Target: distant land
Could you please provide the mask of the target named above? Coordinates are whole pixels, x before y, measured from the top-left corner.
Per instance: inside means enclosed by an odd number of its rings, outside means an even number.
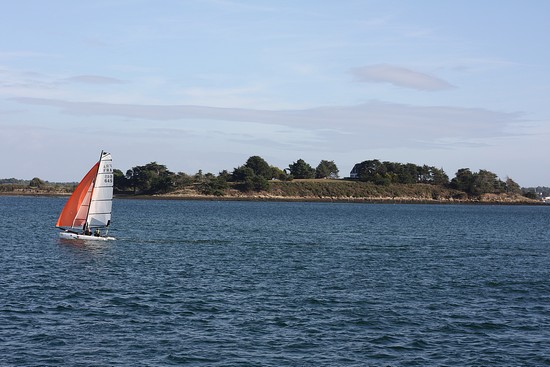
[[[235,188],[236,184],[230,185],[221,192],[206,193],[199,183],[167,193],[158,194],[134,194],[130,192],[115,192],[115,198],[169,199],[180,200],[246,200],[269,201],[302,201],[380,203],[441,203],[496,204],[543,204],[541,200],[529,198],[522,195],[505,193],[497,194],[488,193],[473,197],[462,191],[426,184],[399,184],[381,185],[353,180],[335,179],[298,179],[290,181],[271,181],[267,190],[243,192]],[[77,183],[48,183],[39,188],[28,185],[0,184],[0,195],[49,196],[69,196]]]
[[[206,195],[196,190],[181,190],[166,194],[149,196],[153,198],[174,199],[206,199],[282,201],[311,201],[334,202],[395,203],[442,203],[531,204],[541,204],[540,200],[532,199],[516,194],[485,194],[475,197],[471,197],[460,191],[424,184],[393,184],[384,186],[349,180],[321,179],[300,179],[291,181],[271,181],[268,189],[256,192],[242,192],[238,190],[229,188],[223,195]]]
[[[124,173],[118,169],[113,170],[115,197],[134,198],[223,200],[318,201],[359,202],[453,203],[495,203],[540,204],[550,200],[550,187],[522,188],[511,178],[501,179],[487,169],[474,172],[467,168],[459,169],[451,180],[442,169],[431,166],[373,160],[367,160],[355,165],[348,178],[339,179],[339,171],[334,161],[322,160],[315,169],[301,158],[284,169],[272,166],[259,156],[251,156],[245,163],[229,172],[225,170],[217,175],[200,171],[193,175],[170,172],[165,165],[154,162],[131,168]],[[36,177],[27,181],[13,178],[0,180],[0,195],[70,195],[78,183],[51,183]]]

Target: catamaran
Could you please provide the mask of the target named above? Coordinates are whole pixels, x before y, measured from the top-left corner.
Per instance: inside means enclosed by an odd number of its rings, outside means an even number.
[[[114,240],[115,238],[108,236],[108,230],[111,220],[113,189],[113,170],[111,154],[102,151],[99,160],[82,179],[65,205],[57,221],[56,226],[64,231],[59,233],[60,238],[69,239],[94,240]]]

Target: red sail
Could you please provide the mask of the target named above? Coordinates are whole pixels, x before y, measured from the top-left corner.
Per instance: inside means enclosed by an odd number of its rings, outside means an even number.
[[[97,162],[85,176],[76,188],[64,207],[56,223],[56,227],[82,227],[86,218],[87,208],[89,205],[91,197],[91,192],[95,178],[96,178],[99,166],[99,162]]]

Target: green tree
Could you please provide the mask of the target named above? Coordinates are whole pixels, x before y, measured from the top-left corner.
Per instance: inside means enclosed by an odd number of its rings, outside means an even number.
[[[126,178],[130,184],[131,187],[134,194],[138,194],[137,193],[139,189],[145,187],[147,180],[147,178],[143,169],[140,165],[126,171]]]
[[[273,166],[271,166],[271,177],[282,181],[287,181],[291,179],[291,177],[284,171],[277,167]]]
[[[240,167],[235,168],[231,176],[232,177],[232,181],[237,182],[241,182],[245,181],[250,180],[255,176],[255,174],[252,168],[244,166],[240,166]]]
[[[258,191],[267,191],[269,188],[269,182],[266,178],[262,176],[257,175],[252,178],[252,182],[253,190]]]
[[[500,180],[496,174],[487,170],[480,170],[476,173],[472,173],[469,168],[462,168],[457,171],[455,178],[452,179],[450,186],[455,189],[463,191],[471,195],[477,196],[488,193],[492,193],[497,194],[507,192],[506,183]]]
[[[29,186],[35,188],[42,188],[46,185],[44,181],[37,177],[35,177],[30,181]]]
[[[114,181],[113,186],[115,192],[122,192],[126,191],[131,188],[132,188],[131,184],[122,171],[118,169],[114,169],[113,172]]]
[[[444,186],[449,184],[449,178],[447,174],[442,170],[444,169],[440,169],[433,167],[431,169],[432,182],[435,186],[436,185]]]
[[[250,167],[245,165],[245,166],[236,167],[231,175],[231,180],[238,183],[236,186],[237,189],[244,192],[252,191],[256,191],[267,190],[269,187],[269,182],[267,178],[262,175],[257,175],[254,170]],[[267,175],[267,176],[271,176],[271,173]]]
[[[506,182],[506,192],[510,194],[522,195],[521,194],[521,189],[520,185],[515,182],[514,180],[509,177],[507,177]]]
[[[503,183],[499,180],[496,174],[486,170],[480,170],[479,172],[473,175],[473,179],[472,184],[470,188],[470,193],[474,195],[481,195],[487,193],[499,193],[504,191]]]
[[[269,164],[262,158],[258,156],[251,156],[247,161],[244,166],[249,168],[253,171],[255,175],[264,177],[268,180],[272,178],[272,170]]]
[[[418,166],[412,163],[407,163],[402,166],[402,173],[398,176],[399,182],[406,184],[415,184],[421,182],[424,176],[427,175],[427,171],[426,166]]]
[[[383,163],[376,159],[374,160],[368,160],[361,163],[358,170],[359,178],[361,181],[374,183],[378,185],[387,185],[391,183],[395,175],[392,173],[388,173],[388,167],[394,170],[397,168],[390,166],[392,165],[387,165],[388,161]]]
[[[311,179],[315,177],[315,169],[314,169],[307,163],[302,159],[298,159],[298,161],[291,164],[289,166],[290,173],[294,178],[299,179]]]
[[[535,200],[540,199],[540,196],[534,191],[527,191],[522,195],[530,199],[534,199]]]
[[[230,181],[237,182],[236,188],[242,191],[257,191],[268,190],[270,185],[269,181],[273,178],[284,180],[289,179],[285,172],[276,167],[269,165],[265,160],[258,156],[251,156],[244,165],[234,169],[231,175]]]
[[[371,182],[379,185],[400,184],[412,184],[423,183],[437,185],[449,185],[449,179],[443,170],[433,167],[425,165],[421,166],[411,163],[402,164],[402,163],[384,161],[383,163],[376,159],[364,161],[355,165],[352,172],[353,176],[365,182]]]
[[[131,183],[134,193],[140,192],[141,193],[153,194],[158,193],[165,193],[172,190],[174,187],[174,181],[175,175],[166,168],[167,167],[152,161],[144,166],[136,166],[126,172],[126,177]]]
[[[451,181],[451,187],[457,190],[463,191],[469,193],[470,193],[473,184],[474,176],[469,168],[461,168],[456,172],[455,177]]]
[[[189,186],[193,184],[193,177],[183,172],[180,172],[175,175],[174,180],[174,184],[176,188],[183,188]]]
[[[231,180],[231,174],[226,170],[224,170],[220,172],[218,176],[221,180],[222,179],[227,182]]]
[[[240,183],[235,187],[239,190],[243,192],[269,190],[269,181],[265,177],[252,174],[253,175],[246,175],[245,179],[240,181]],[[250,168],[245,168],[248,169]]]
[[[209,195],[221,196],[225,195],[225,191],[228,187],[227,181],[225,176],[210,177],[210,176],[202,182],[199,186],[199,190],[204,194]]]
[[[334,161],[321,160],[321,161],[315,170],[315,177],[318,178],[338,178],[338,175],[339,171]]]
[[[171,191],[175,188],[174,181],[174,175],[172,174],[163,173],[158,175],[153,175],[151,182],[149,193],[153,194],[160,193],[166,193]]]
[[[200,170],[193,176],[195,182],[202,182],[204,178],[204,175],[202,169],[198,169]]]

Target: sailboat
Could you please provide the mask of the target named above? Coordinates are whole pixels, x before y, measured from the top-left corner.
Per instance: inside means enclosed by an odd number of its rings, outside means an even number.
[[[116,239],[108,236],[108,229],[111,222],[112,201],[113,193],[113,170],[111,154],[106,152],[102,151],[99,160],[82,179],[68,200],[60,214],[55,226],[63,230],[60,234],[60,238],[67,239],[96,240],[108,241]]]

